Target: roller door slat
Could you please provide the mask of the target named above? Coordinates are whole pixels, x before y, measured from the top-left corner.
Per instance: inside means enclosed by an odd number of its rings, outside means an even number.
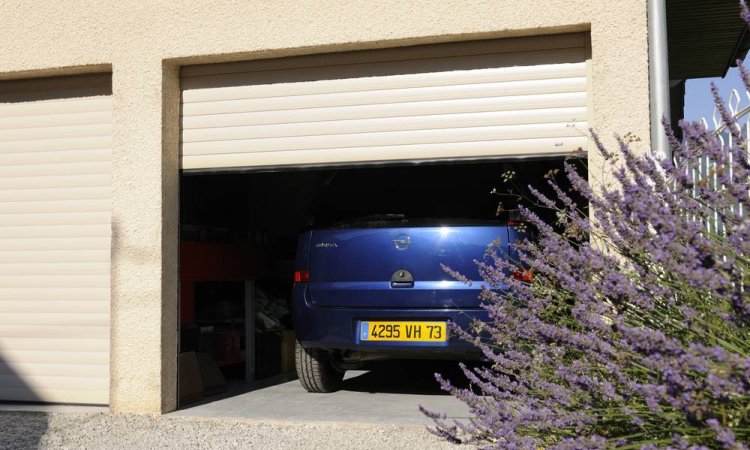
[[[101,339],[39,338],[10,338],[4,337],[0,339],[0,352],[8,353],[9,349],[26,353],[33,351],[40,352],[49,352],[58,351],[62,352],[73,351],[80,353],[98,352],[105,353],[109,352],[109,338]]]
[[[32,287],[24,286],[15,288],[0,286],[0,301],[17,301],[21,302],[36,301],[48,301],[52,300],[61,302],[74,301],[109,302],[110,291],[108,286],[101,287],[75,288],[58,286],[48,287]]]
[[[111,115],[112,113],[112,102],[111,97],[103,96],[98,97],[73,98],[56,101],[54,100],[33,102],[9,103],[0,103],[0,121],[4,121],[5,118],[14,119],[20,117],[28,117],[26,124],[34,124],[37,117],[46,117],[50,115],[58,115],[82,113],[102,112]]]
[[[183,115],[182,124],[184,130],[251,125],[287,124],[339,120],[344,121],[362,119],[370,119],[449,114],[512,111],[534,109],[586,107],[586,92],[542,94],[534,95],[444,100],[387,104],[336,106],[325,108],[307,108],[272,111],[199,115]]]
[[[4,338],[29,338],[36,339],[42,337],[60,339],[109,339],[110,331],[110,327],[86,327],[84,328],[72,326],[47,326],[42,329],[33,329],[27,326],[17,326],[0,324],[0,335]]]
[[[13,375],[24,379],[37,374],[45,376],[60,377],[68,377],[92,379],[107,379],[109,376],[109,366],[108,361],[103,364],[60,363],[58,364],[33,363],[11,363],[0,361],[0,375]]]
[[[65,187],[34,189],[0,189],[0,203],[7,202],[32,201],[59,200],[74,198],[90,200],[93,199],[109,199],[112,195],[112,190],[110,186],[93,186],[91,187]]]
[[[279,151],[367,147],[407,145],[422,145],[467,142],[512,140],[517,139],[560,138],[581,136],[587,125],[583,122],[574,126],[568,123],[541,124],[443,129],[363,133],[339,135],[305,136],[278,138],[212,141],[208,142],[183,143],[182,147],[184,156],[214,154],[274,152]]]
[[[53,174],[46,174],[42,173],[35,176],[0,178],[0,191],[30,189],[30,190],[49,189],[91,187],[104,187],[111,188],[111,182],[112,178],[109,167],[105,172],[99,173],[82,174],[76,173],[66,174],[62,174],[58,171]]]
[[[0,252],[0,263],[67,263],[71,262],[100,263],[105,263],[109,264],[111,257],[111,250],[77,250],[45,251],[4,251]]]
[[[105,287],[110,287],[109,275],[38,275],[20,275],[10,276],[3,274],[0,277],[0,286],[10,288],[16,288],[28,286],[43,287],[56,287],[63,288],[68,287],[72,288]]]
[[[8,153],[0,153],[0,166],[8,167],[21,165],[40,164],[76,164],[92,162],[111,162],[111,150],[106,149],[80,150],[71,150],[47,152],[30,152]]]
[[[89,237],[83,238],[57,238],[35,239],[18,238],[12,239],[3,239],[0,235],[0,252],[5,251],[35,251],[42,250],[46,251],[69,250],[99,250],[108,248],[110,243],[110,238],[93,238]]]
[[[244,99],[281,97],[295,95],[323,94],[410,88],[450,86],[519,81],[540,80],[581,77],[586,75],[586,63],[576,63],[572,64],[549,64],[530,66],[496,68],[398,75],[387,77],[374,77],[339,79],[311,82],[283,83],[238,86],[230,88],[189,89],[184,91],[183,102],[188,103],[208,102]]]
[[[93,150],[105,148],[111,148],[111,143],[112,139],[110,135],[104,135],[102,136],[78,137],[51,139],[17,140],[0,142],[0,153],[46,152],[55,151],[86,150]]]
[[[10,202],[0,203],[0,215],[7,214],[42,213],[67,212],[67,213],[86,212],[98,212],[109,211],[111,208],[111,199],[82,200],[74,199],[72,200],[44,201]]]
[[[418,101],[428,101],[505,96],[513,96],[586,91],[586,77],[545,80],[521,81],[435,87],[411,88],[371,91],[289,96],[282,97],[246,99],[192,103],[183,103],[183,109],[187,115],[282,110],[300,108],[311,108],[373,104],[400,103]]]
[[[398,64],[416,60],[427,61],[469,55],[482,60],[488,55],[495,54],[542,53],[537,65],[545,62],[547,52],[563,49],[584,49],[588,38],[587,33],[566,33],[552,36],[548,35],[492,40],[484,40],[409,47],[379,49],[357,52],[348,52],[333,54],[314,54],[288,58],[280,58],[243,61],[225,64],[210,64],[182,67],[181,73],[185,81],[203,77],[218,76],[222,77],[231,74],[282,69],[295,69],[336,65],[357,65],[376,62],[394,62]]]
[[[103,123],[76,125],[72,125],[53,127],[44,127],[40,126],[31,128],[0,128],[0,146],[3,146],[5,142],[59,139],[94,137],[106,137],[111,138],[112,126],[110,122]]]
[[[29,275],[50,275],[54,276],[63,275],[75,275],[83,273],[90,275],[100,275],[109,276],[110,272],[110,265],[108,261],[106,262],[77,262],[55,263],[40,263],[36,262],[28,263],[21,262],[9,263],[0,263],[0,274],[24,276]]]
[[[0,383],[0,398],[9,401],[34,402],[61,403],[70,403],[100,405],[107,404],[109,401],[108,387],[107,389],[97,387],[95,390],[55,389],[48,386],[38,386],[32,390],[25,386],[20,388],[3,388]]]
[[[95,313],[91,312],[85,313],[54,313],[41,312],[21,313],[0,313],[0,321],[7,321],[7,322],[39,329],[49,326],[93,327],[105,327],[109,326],[109,313]]]
[[[238,71],[227,73],[183,78],[183,88],[187,91],[228,86],[266,86],[272,84],[286,84],[293,85],[300,82],[316,81],[316,86],[331,81],[345,83],[350,80],[362,79],[365,72],[370,85],[393,82],[399,78],[405,84],[410,80],[415,85],[434,85],[447,84],[441,78],[458,78],[470,72],[478,74],[485,70],[504,73],[506,79],[518,79],[526,75],[527,79],[542,77],[534,68],[545,65],[566,65],[577,64],[584,59],[585,53],[582,48],[562,48],[546,52],[543,56],[536,52],[529,52],[509,54],[464,54],[432,59],[423,54],[417,59],[405,59],[374,62],[360,62],[355,65],[338,62],[331,65],[301,66],[290,68],[279,67],[246,72]],[[477,82],[467,76],[462,80],[458,80],[452,84]],[[362,89],[358,86],[341,86],[341,90]],[[555,73],[547,77],[556,77]],[[532,70],[523,73],[527,68]],[[262,61],[255,61],[256,65]]]
[[[44,177],[57,173],[64,173],[67,175],[102,175],[111,173],[111,164],[108,160],[107,162],[84,162],[49,164],[36,164],[5,166],[0,166],[0,178]]]
[[[62,364],[92,366],[105,366],[109,364],[108,350],[96,352],[88,351],[81,351],[74,347],[70,346],[66,348],[60,348],[56,350],[47,349],[41,350],[32,350],[26,349],[22,352],[17,352],[11,357],[4,358],[2,361],[10,365],[21,364],[53,364],[58,365]],[[0,347],[10,351],[13,347]]]
[[[29,238],[37,238],[41,239],[48,238],[56,238],[69,237],[73,238],[88,237],[111,237],[111,227],[106,223],[101,225],[59,225],[37,226],[5,227],[0,227],[0,239]]]
[[[0,118],[0,130],[23,130],[33,128],[62,127],[95,124],[108,124],[111,130],[112,111],[107,109],[102,111],[88,111],[68,113],[35,115],[33,120],[29,120],[29,116],[5,117]]]
[[[4,102],[17,103],[30,101],[41,102],[55,102],[60,99],[50,97],[54,95],[52,92],[41,90],[24,90],[15,91],[4,91],[0,97],[0,101]],[[66,95],[70,98],[87,98],[102,95],[101,89],[94,88],[87,86],[66,89]]]
[[[548,109],[436,115],[319,122],[272,125],[241,126],[191,130],[183,130],[183,143],[265,138],[276,138],[300,136],[316,136],[363,133],[428,130],[437,128],[444,129],[472,127],[484,127],[506,125],[520,125],[571,122],[586,119],[586,108],[552,108]]]
[[[53,225],[109,225],[111,221],[111,211],[93,212],[81,212],[71,213],[67,211],[62,212],[44,213],[0,214],[0,227],[9,226],[30,226]],[[0,233],[0,240],[2,235]]]
[[[582,137],[510,140],[419,145],[404,145],[373,147],[343,148],[324,150],[303,150],[299,151],[221,154],[187,155],[182,158],[182,169],[221,168],[313,164],[329,164],[333,161],[366,163],[371,162],[429,159],[453,159],[459,157],[493,158],[506,156],[555,155],[565,155],[587,145],[589,139]]]
[[[0,228],[0,234],[2,234],[2,239],[27,239],[31,238],[40,239],[63,238],[90,238],[94,237],[107,238],[111,237],[111,229],[109,225],[101,225],[97,226],[65,226],[55,227],[51,226],[35,227],[22,227]]]
[[[109,383],[108,378],[90,377],[72,377],[52,376],[33,374],[28,374],[22,378],[16,375],[9,375],[0,375],[0,385],[4,388],[20,388],[27,387],[34,391],[38,389],[49,388],[54,387],[54,389],[65,390],[96,391],[104,389],[108,389]]]
[[[109,314],[110,310],[110,305],[105,296],[95,300],[83,301],[79,300],[61,299],[55,296],[50,296],[48,300],[26,300],[22,301],[14,300],[4,300],[0,296],[0,314],[9,313],[27,313],[35,311],[41,311],[52,314],[62,313],[71,314]]]

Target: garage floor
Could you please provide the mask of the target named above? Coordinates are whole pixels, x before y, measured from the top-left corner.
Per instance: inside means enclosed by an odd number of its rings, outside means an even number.
[[[446,413],[449,418],[468,419],[468,408],[462,403],[439,389],[433,375],[437,371],[445,374],[452,379],[460,379],[453,362],[450,366],[416,362],[402,365],[395,371],[392,367],[367,371],[348,371],[341,391],[328,394],[308,394],[295,378],[267,387],[257,386],[252,390],[246,386],[234,385],[222,398],[210,399],[170,414],[171,415],[205,417],[236,417],[275,421],[308,422],[312,421],[404,425],[428,425],[433,423],[417,409],[421,405],[431,410]]]

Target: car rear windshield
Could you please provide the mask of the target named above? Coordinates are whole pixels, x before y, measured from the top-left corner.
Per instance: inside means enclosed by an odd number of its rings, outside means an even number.
[[[495,225],[503,223],[503,218],[496,215],[499,197],[490,193],[498,183],[500,168],[496,165],[445,165],[394,167],[383,170],[363,170],[351,169],[332,172],[318,192],[312,206],[313,226],[317,228],[326,227],[344,228],[349,227],[428,226],[453,225]]]

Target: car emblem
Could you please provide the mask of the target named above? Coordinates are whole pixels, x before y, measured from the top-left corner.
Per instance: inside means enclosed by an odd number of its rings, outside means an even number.
[[[412,244],[412,242],[410,236],[406,234],[402,234],[395,237],[397,238],[393,240],[393,242],[397,250],[403,250],[401,251],[408,249]]]

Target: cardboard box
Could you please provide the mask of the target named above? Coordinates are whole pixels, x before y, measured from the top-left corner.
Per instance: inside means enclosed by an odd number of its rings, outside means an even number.
[[[282,332],[281,349],[281,373],[289,373],[295,371],[295,352],[296,336],[293,330],[286,330]]]
[[[203,398],[203,393],[204,389],[198,361],[195,352],[185,352],[178,355],[178,396],[180,405],[200,400]]]
[[[204,390],[203,395],[208,396],[226,392],[226,381],[213,358],[207,353],[200,352],[196,353],[196,357]]]

